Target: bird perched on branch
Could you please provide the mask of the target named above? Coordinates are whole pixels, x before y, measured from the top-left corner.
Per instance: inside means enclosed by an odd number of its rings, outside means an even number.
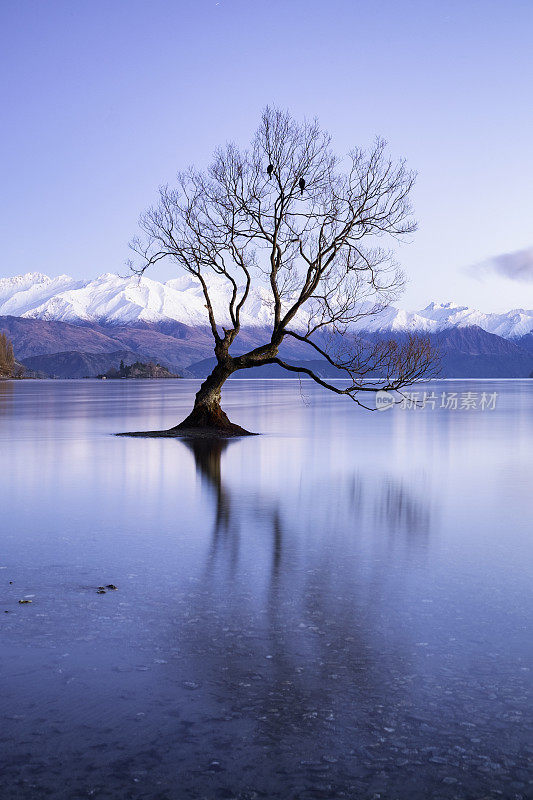
[[[268,171],[267,172],[269,179],[271,179],[273,171],[274,168],[272,164],[269,164],[266,171]]]
[[[302,196],[306,183],[303,177],[299,179],[299,184],[298,184],[301,191]]]

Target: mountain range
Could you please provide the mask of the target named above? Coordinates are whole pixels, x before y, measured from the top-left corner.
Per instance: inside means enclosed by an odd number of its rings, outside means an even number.
[[[108,272],[92,280],[77,280],[66,275],[51,278],[40,273],[27,273],[26,275],[0,279],[0,315],[74,323],[97,323],[109,325],[157,324],[178,322],[190,327],[205,326],[207,322],[205,303],[200,284],[187,274],[163,283],[147,277],[131,275],[125,278]],[[407,311],[391,306],[375,317],[363,319],[351,327],[355,330],[384,331],[414,331],[433,333],[449,328],[477,326],[490,333],[507,338],[519,338],[533,331],[533,309],[515,309],[502,313],[486,313],[450,302],[438,303],[433,302],[419,311]],[[241,323],[243,327],[262,327],[268,324],[271,317],[270,292],[265,288],[253,289],[243,311]],[[213,276],[210,280],[210,291],[216,319],[222,324],[228,323],[228,304],[230,289],[227,281]]]
[[[0,328],[13,342],[17,358],[33,371],[62,378],[93,376],[118,365],[122,359],[126,364],[139,360],[155,361],[184,376],[202,377],[211,369],[213,355],[212,337],[207,322],[205,303],[200,286],[188,275],[161,283],[145,276],[120,277],[109,273],[92,280],[77,280],[66,275],[51,278],[39,272],[0,280]],[[516,309],[501,313],[486,313],[453,303],[432,303],[420,311],[408,311],[391,306],[378,315],[361,319],[350,329],[370,342],[382,337],[401,339],[413,331],[427,335],[442,352],[442,377],[528,377],[533,369],[533,309]],[[258,288],[252,292],[242,318],[242,328],[236,353],[264,343],[271,315],[268,289]],[[216,319],[222,325],[226,323],[229,294],[226,282],[214,277],[209,285]],[[316,354],[305,344],[286,340],[282,346],[282,357],[295,363],[311,362]],[[325,363],[313,361],[313,366],[324,375],[334,376],[336,372]],[[288,374],[275,367],[264,367],[262,375]],[[295,326],[305,326],[304,316],[295,321]],[[262,371],[254,370],[254,377]]]

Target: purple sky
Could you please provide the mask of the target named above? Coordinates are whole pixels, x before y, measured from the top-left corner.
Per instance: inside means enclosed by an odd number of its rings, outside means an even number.
[[[531,56],[533,5],[530,0],[332,0],[326,2],[291,0],[190,0],[4,0],[0,12],[2,87],[2,255],[0,277],[30,271],[90,277],[108,271],[124,271],[128,240],[137,232],[138,213],[154,200],[158,184],[172,180],[177,168],[206,163],[214,147],[230,137],[245,144],[258,123],[260,111],[267,103],[289,108],[296,117],[317,115],[333,135],[338,152],[369,143],[376,133],[387,138],[394,155],[404,155],[419,174],[414,200],[420,231],[397,253],[411,280],[402,305],[415,309],[433,300],[454,300],[489,310],[533,306],[533,282],[517,281],[496,270],[468,270],[473,263],[533,245],[533,60]],[[153,278],[171,278],[172,267],[152,271]]]

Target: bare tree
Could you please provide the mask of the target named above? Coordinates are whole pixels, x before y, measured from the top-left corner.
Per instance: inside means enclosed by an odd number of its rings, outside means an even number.
[[[193,168],[178,174],[176,187],[162,186],[158,205],[143,213],[140,224],[145,236],[130,243],[138,258],[129,266],[139,274],[163,258],[169,258],[196,278],[203,290],[208,321],[214,340],[216,366],[197,392],[193,412],[173,432],[211,428],[233,435],[247,432],[230,422],[220,405],[222,385],[235,371],[272,363],[292,372],[304,373],[320,385],[363,406],[365,397],[379,390],[398,390],[431,374],[435,360],[428,341],[409,337],[402,343],[381,340],[370,344],[350,333],[350,327],[364,317],[375,315],[398,297],[405,281],[389,250],[379,247],[381,239],[401,239],[415,230],[408,197],[415,178],[402,161],[395,162],[387,155],[384,141],[376,140],[369,152],[356,148],[342,161],[331,152],[330,137],[315,121],[299,124],[287,113],[266,107],[249,151],[242,151],[233,143],[216,151],[212,165],[204,172]],[[272,322],[264,344],[237,356],[229,351],[240,333],[243,310],[250,301],[252,286],[268,286]],[[307,346],[311,357],[324,359],[348,378],[348,386],[330,382],[306,365],[289,364],[278,355],[280,346],[287,337]],[[213,273],[230,288],[226,319],[217,319],[212,299]]]

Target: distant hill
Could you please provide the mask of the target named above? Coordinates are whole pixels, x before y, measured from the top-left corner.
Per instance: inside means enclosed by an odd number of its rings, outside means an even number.
[[[429,335],[432,344],[439,350],[441,357],[440,377],[445,378],[461,377],[520,378],[529,377],[533,366],[533,353],[522,347],[516,342],[487,332],[474,326],[469,328],[456,328]],[[338,378],[346,377],[346,374],[332,366],[323,359],[309,359],[312,350],[308,346],[304,352],[283,354],[288,363],[295,364],[312,369],[321,377]],[[276,365],[266,365],[262,367],[239,371],[232,378],[291,377],[291,373]],[[214,356],[188,365],[188,372],[197,377],[206,377],[215,365]],[[408,334],[404,332],[368,333],[360,335],[370,346],[381,339],[394,339],[400,342],[407,339]]]
[[[485,377],[494,378],[517,377],[527,377],[533,365],[533,352],[522,346],[521,340],[509,340],[487,332],[478,327],[454,328],[443,331],[431,337],[442,353],[441,377]]]
[[[0,318],[0,331],[4,331],[14,344],[19,358],[26,363],[30,357],[68,352],[109,354],[124,351],[136,354],[141,361],[155,360],[169,367],[172,371],[184,374],[189,365],[209,357],[213,354],[213,339],[209,327],[189,327],[180,323],[162,323],[156,326],[140,323],[136,326],[116,326],[87,323],[82,325],[46,320],[7,316]],[[268,329],[257,327],[253,329],[243,329],[239,338],[239,344],[242,352],[263,343]],[[304,358],[309,348],[295,341],[284,344],[284,354],[290,353]]]
[[[192,327],[173,321],[151,325],[140,322],[135,325],[105,325],[93,323],[76,324],[47,320],[7,316],[0,318],[0,329],[13,343],[18,359],[30,369],[63,378],[94,376],[119,365],[121,359],[127,364],[152,361],[164,365],[170,372],[184,376],[206,377],[213,363],[213,343],[211,331],[206,327]],[[428,335],[442,353],[441,377],[528,377],[533,369],[533,334],[507,339],[476,326],[448,328]],[[280,348],[280,355],[290,363],[316,362],[315,353],[309,346],[287,338]],[[236,347],[231,350],[236,354],[264,343],[267,329],[258,326],[242,330]],[[405,331],[360,331],[358,337],[370,343],[386,338],[402,341],[410,334]],[[252,371],[238,372],[235,377],[291,376],[274,365]],[[318,360],[320,374],[332,377],[341,374],[326,362]]]
[[[113,353],[119,351],[127,351],[136,353],[146,361],[153,357],[167,364],[178,364],[184,367],[192,361],[202,359],[212,346],[212,336],[207,327],[203,330],[188,328],[184,326],[175,326],[169,334],[148,326],[133,327],[104,326],[96,324],[78,325],[54,321],[7,316],[0,318],[0,328],[13,342],[18,357],[23,361],[32,356],[64,352],[103,353]]]
[[[531,332],[523,336],[516,340],[515,340],[517,344],[524,349],[529,352],[533,353],[533,332]]]

